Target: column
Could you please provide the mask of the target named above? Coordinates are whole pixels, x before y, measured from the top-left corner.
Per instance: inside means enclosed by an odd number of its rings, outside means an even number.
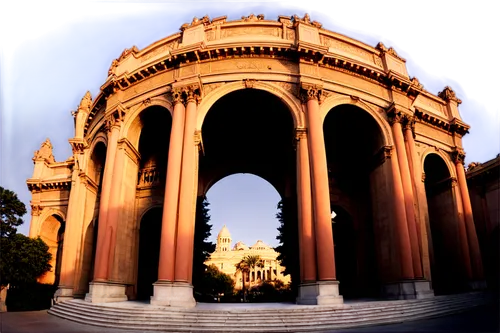
[[[473,276],[471,262],[470,254],[464,215],[463,208],[462,198],[459,187],[457,185],[457,179],[452,177],[451,182],[452,189],[455,199],[456,203],[458,232],[461,254],[462,252],[462,262],[464,266],[465,273],[468,280],[473,280]]]
[[[318,281],[335,281],[336,279],[333,241],[328,177],[326,155],[322,123],[320,114],[319,99],[321,93],[320,89],[310,86],[307,90],[307,109],[306,116],[308,128],[309,145],[311,172],[314,221],[314,227],[316,238],[316,252],[318,271]]]
[[[195,178],[197,182],[196,165],[195,167],[196,159],[195,155],[197,152],[195,144],[195,133],[197,105],[196,100],[195,89],[190,87],[186,89],[187,99],[183,146],[181,178],[179,200],[179,212],[177,232],[175,270],[174,281],[191,284],[192,278],[190,275],[193,257],[194,227],[193,203],[196,199],[195,186]]]
[[[410,240],[413,274],[415,278],[423,278],[420,253],[418,242],[417,229],[416,225],[413,192],[410,174],[402,130],[401,122],[403,118],[398,114],[394,114],[392,121],[392,130],[397,154],[397,158],[399,167],[403,190],[406,219]]]
[[[468,190],[463,162],[466,154],[460,153],[455,154],[455,163],[457,175],[458,187],[459,187],[462,199],[464,213],[464,217],[471,260],[473,272],[473,276],[475,280],[482,280],[484,279],[482,263],[480,251],[472,213],[472,209]]]
[[[98,232],[94,274],[93,281],[107,281],[107,266],[108,268],[107,256],[104,251],[104,242],[106,237],[107,221],[107,217],[109,206],[110,193],[117,146],[120,128],[118,122],[114,121],[114,118],[111,114],[107,120],[108,134],[108,140],[107,145],[106,158],[102,183],[102,187],[100,195],[99,213],[98,222]]]
[[[413,279],[414,277],[413,267],[410,243],[410,239],[408,229],[408,225],[406,221],[406,215],[403,188],[400,173],[397,154],[396,150],[393,147],[392,151],[392,155],[390,158],[392,173],[393,197],[393,204],[395,224],[398,251],[400,255],[401,273],[401,279]]]
[[[308,146],[306,129],[296,129],[297,149],[297,174],[298,200],[299,222],[299,247],[301,263],[301,282],[311,282],[316,281],[315,239],[314,230],[312,220],[311,185]]]
[[[180,91],[176,90],[172,93],[174,101],[173,117],[170,138],[168,157],[168,163],[166,173],[166,178],[164,202],[162,220],[162,225],[159,264],[158,277],[158,281],[165,281],[174,282],[175,254],[175,243],[177,218],[182,154],[182,149],[184,126],[185,108],[183,104]]]

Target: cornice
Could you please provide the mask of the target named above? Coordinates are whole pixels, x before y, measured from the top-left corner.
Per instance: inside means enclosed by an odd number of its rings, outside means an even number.
[[[71,187],[71,179],[54,181],[44,181],[31,179],[27,179],[27,184],[29,191],[34,192],[32,191],[54,190],[69,190]]]

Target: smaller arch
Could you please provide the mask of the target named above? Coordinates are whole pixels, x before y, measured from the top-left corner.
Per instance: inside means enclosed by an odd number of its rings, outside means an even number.
[[[225,173],[221,175],[216,175],[218,176],[214,177],[207,182],[205,187],[204,194],[207,194],[213,185],[222,180],[233,175],[240,174],[249,174],[257,177],[262,179],[271,185],[280,196],[282,199],[284,196],[284,192],[283,194],[276,185],[272,181],[261,175],[255,173],[249,172],[233,172],[229,173]]]
[[[277,97],[286,105],[290,112],[294,123],[294,127],[304,127],[300,113],[302,109],[300,101],[292,94],[286,90],[276,85],[266,82],[256,81],[251,89],[259,89],[268,92]],[[237,81],[235,82],[227,83],[217,88],[204,97],[198,108],[196,127],[197,130],[201,130],[205,118],[211,108],[219,99],[232,92],[239,90],[247,89],[243,81]]]
[[[375,121],[379,125],[380,131],[382,135],[383,141],[385,146],[393,146],[393,140],[390,126],[386,119],[378,112],[372,108],[372,107],[362,100],[353,100],[350,96],[340,95],[335,95],[328,98],[320,104],[320,112],[323,123],[330,111],[334,108],[341,105],[352,105],[357,107],[367,112]]]
[[[66,221],[66,217],[64,213],[60,210],[52,208],[44,208],[40,216],[39,221],[40,221],[37,230],[37,235],[40,235],[41,229],[41,227],[44,221],[49,217],[53,215],[57,216],[64,222]]]
[[[172,118],[173,107],[171,103],[164,94],[150,99],[148,103],[142,103],[134,109],[130,109],[125,118],[122,128],[122,137],[126,137],[134,147],[137,150],[139,150],[139,142],[140,134],[142,129],[142,125],[140,119],[140,115],[146,110],[151,107],[158,106],[165,108],[169,113]]]
[[[164,206],[160,204],[154,204],[149,206],[148,206],[142,210],[142,212],[138,214],[138,216],[137,220],[139,224],[139,228],[137,229],[140,229],[140,223],[143,219],[146,214],[151,210],[157,208],[161,208]]]
[[[93,151],[94,151],[95,147],[98,143],[103,143],[107,148],[108,144],[107,140],[107,136],[103,131],[99,132],[91,139],[91,142],[89,148],[90,155],[92,155]]]
[[[449,156],[444,152],[440,149],[436,149],[435,147],[428,147],[422,152],[420,161],[421,165],[421,170],[425,173],[424,168],[425,160],[429,155],[434,154],[438,155],[443,161],[445,164],[451,177],[457,178],[455,166],[453,165],[451,160]]]

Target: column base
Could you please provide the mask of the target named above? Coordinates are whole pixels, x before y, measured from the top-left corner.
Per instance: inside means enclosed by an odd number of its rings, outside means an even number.
[[[159,281],[153,284],[154,288],[154,294],[151,298],[150,304],[155,305],[177,307],[191,308],[196,306],[196,302],[193,296],[193,287],[190,283],[173,282],[169,282]]]
[[[339,293],[339,281],[317,281],[310,283],[304,283],[299,286],[298,296],[296,300],[296,304],[309,305],[326,305],[330,306],[335,305],[343,307],[343,297]]]
[[[387,284],[382,287],[382,294],[385,298],[390,299],[420,299],[434,297],[434,291],[431,289],[429,281],[425,280],[411,280],[407,281],[403,281],[391,283]]]
[[[53,298],[56,303],[62,302],[68,300],[74,299],[73,289],[72,287],[58,286],[58,288],[55,293]]]
[[[476,281],[470,281],[468,282],[468,286],[470,290],[483,290],[487,289],[487,284],[485,280],[478,280]]]
[[[127,301],[128,299],[125,293],[126,291],[126,285],[109,282],[89,282],[89,292],[86,294],[85,299],[86,302],[95,303],[105,303]]]

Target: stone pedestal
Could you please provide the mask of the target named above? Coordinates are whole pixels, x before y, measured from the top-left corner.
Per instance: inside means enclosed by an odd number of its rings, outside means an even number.
[[[74,297],[73,292],[73,288],[71,287],[58,286],[58,288],[55,293],[54,296],[54,301],[57,303],[64,301],[73,299]]]
[[[392,283],[387,284],[383,287],[382,294],[385,298],[390,299],[420,299],[434,297],[434,291],[430,287],[429,281],[425,280],[412,280],[408,281],[403,281]]]
[[[474,291],[479,290],[485,290],[487,287],[486,281],[482,280],[478,280],[480,281],[470,281],[468,284],[469,288]]]
[[[299,290],[297,300],[297,304],[310,305],[326,305],[330,306],[334,305],[343,306],[343,297],[339,295],[339,281],[318,281],[311,283],[304,283],[299,286]]]
[[[166,282],[160,281],[153,284],[154,288],[154,294],[151,298],[150,304],[155,305],[177,307],[191,308],[196,306],[196,302],[193,296],[193,286],[188,283],[170,282]]]
[[[126,295],[126,285],[122,284],[115,283],[109,282],[91,282],[89,285],[89,293],[87,293],[85,297],[85,301],[92,303],[105,303],[127,301],[128,299]]]

